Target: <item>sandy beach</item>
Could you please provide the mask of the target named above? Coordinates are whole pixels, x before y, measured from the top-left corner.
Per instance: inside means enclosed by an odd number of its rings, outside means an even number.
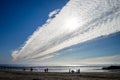
[[[34,72],[18,71],[14,71],[4,70],[0,70],[0,80],[120,80],[120,73],[114,72],[90,72],[74,73],[64,73],[48,72],[47,73],[41,72]]]

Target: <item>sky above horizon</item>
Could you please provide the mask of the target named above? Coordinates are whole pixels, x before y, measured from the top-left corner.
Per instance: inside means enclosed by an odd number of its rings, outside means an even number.
[[[16,63],[23,64],[30,63],[28,64],[49,65],[70,65],[93,64],[120,64],[120,0],[105,0],[107,1],[101,0],[102,1],[92,0],[93,1],[88,0],[84,1],[85,0],[69,0],[71,1],[65,0],[19,0],[21,1],[15,0],[0,0],[0,37],[1,35],[0,44],[0,64],[11,64]]]

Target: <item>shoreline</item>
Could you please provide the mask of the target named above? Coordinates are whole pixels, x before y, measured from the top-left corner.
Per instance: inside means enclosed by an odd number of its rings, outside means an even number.
[[[35,72],[25,71],[21,71],[5,70],[0,70],[0,80],[120,80],[120,72],[85,72],[77,73],[61,72]]]

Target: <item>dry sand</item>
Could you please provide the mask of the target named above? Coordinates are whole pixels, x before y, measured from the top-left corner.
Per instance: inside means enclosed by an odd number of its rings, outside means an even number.
[[[83,73],[84,72],[80,73],[60,73],[50,72],[46,73],[42,72],[33,72],[19,71],[11,71],[5,70],[7,71],[3,70],[0,70],[0,80],[120,80],[120,73],[114,72],[89,72],[85,73],[87,72]]]

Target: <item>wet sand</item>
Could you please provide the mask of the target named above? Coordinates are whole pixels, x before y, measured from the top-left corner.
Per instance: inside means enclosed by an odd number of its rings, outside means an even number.
[[[59,72],[61,73],[51,72],[46,72],[48,73],[40,72],[34,72],[18,71],[4,70],[0,70],[0,80],[120,80],[120,73],[118,72],[119,73],[115,72],[90,72],[74,73],[63,73]]]

